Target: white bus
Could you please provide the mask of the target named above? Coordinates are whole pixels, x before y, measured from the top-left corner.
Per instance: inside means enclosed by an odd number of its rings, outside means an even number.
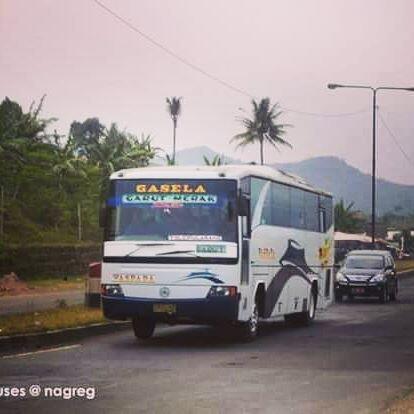
[[[316,308],[324,308],[333,300],[333,233],[332,196],[314,188],[298,177],[268,167],[251,165],[225,165],[213,167],[154,167],[123,170],[112,174],[109,197],[101,217],[104,227],[104,240],[102,274],[102,300],[104,315],[110,319],[132,319],[135,336],[146,339],[152,335],[157,322],[237,325],[245,338],[253,339],[257,334],[259,320],[274,320],[281,318],[307,324],[314,319]]]

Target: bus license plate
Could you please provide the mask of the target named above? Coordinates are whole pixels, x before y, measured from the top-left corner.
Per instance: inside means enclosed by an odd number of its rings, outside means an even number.
[[[153,304],[153,312],[156,313],[176,313],[176,305],[174,304],[167,304],[160,303],[156,304]]]

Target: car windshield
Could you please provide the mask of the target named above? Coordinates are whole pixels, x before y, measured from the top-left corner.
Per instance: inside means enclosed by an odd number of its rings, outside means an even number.
[[[346,268],[361,269],[379,269],[383,268],[384,264],[384,260],[382,256],[376,255],[356,255],[347,257],[345,264]]]
[[[220,241],[237,242],[237,221],[236,206],[237,184],[235,180],[193,180],[149,179],[147,180],[114,180],[111,184],[110,195],[107,201],[107,206],[109,211],[105,234],[105,240],[130,240],[139,241],[143,240],[164,241]]]

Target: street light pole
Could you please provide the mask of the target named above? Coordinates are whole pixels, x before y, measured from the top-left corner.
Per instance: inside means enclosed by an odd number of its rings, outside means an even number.
[[[370,86],[360,85],[353,85],[331,84],[331,83],[326,86],[330,89],[343,88],[364,89],[368,89],[372,91],[373,95],[373,115],[372,138],[372,199],[371,208],[372,206],[371,215],[371,240],[373,247],[375,244],[375,232],[376,210],[376,111],[377,105],[376,107],[377,92],[380,90],[401,90],[414,92],[414,87],[402,88],[404,87],[380,87],[374,88]]]
[[[376,97],[377,89],[372,89],[373,93],[373,115],[372,138],[372,185],[371,183],[372,191],[372,201],[371,206],[372,204],[371,217],[371,241],[373,248],[375,244],[375,239],[376,203]]]

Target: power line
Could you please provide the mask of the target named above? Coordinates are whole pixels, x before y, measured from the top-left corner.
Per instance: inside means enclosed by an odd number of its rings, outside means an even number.
[[[297,114],[309,116],[314,116],[330,118],[351,116],[359,114],[366,113],[370,110],[367,109],[362,109],[358,111],[343,113],[330,114],[322,113],[311,112],[301,111],[291,109],[281,106],[279,107],[286,112],[296,113]]]
[[[251,94],[207,72],[198,66],[192,63],[180,56],[176,53],[148,35],[146,34],[131,23],[116,13],[98,0],[93,0],[97,5],[107,11],[111,15],[121,22],[133,31],[145,39],[158,48],[162,50],[183,64],[198,72],[212,80],[217,82],[230,89],[234,91],[252,99],[254,98]]]
[[[255,96],[244,90],[235,86],[232,84],[208,72],[179,55],[150,36],[145,33],[137,27],[111,9],[100,1],[98,0],[92,0],[93,2],[131,30],[146,40],[154,46],[165,52],[176,60],[193,70],[233,91],[251,99],[255,99]],[[280,108],[286,112],[296,113],[300,115],[320,117],[335,117],[350,116],[366,112],[368,110],[363,110],[354,112],[331,114],[301,111],[300,111],[280,106]]]
[[[393,140],[399,149],[400,151],[409,163],[414,167],[414,162],[404,150],[400,144],[398,140],[395,135],[389,127],[385,121],[379,110],[378,109],[379,120],[380,118],[381,122],[385,128],[388,132],[390,136]]]

